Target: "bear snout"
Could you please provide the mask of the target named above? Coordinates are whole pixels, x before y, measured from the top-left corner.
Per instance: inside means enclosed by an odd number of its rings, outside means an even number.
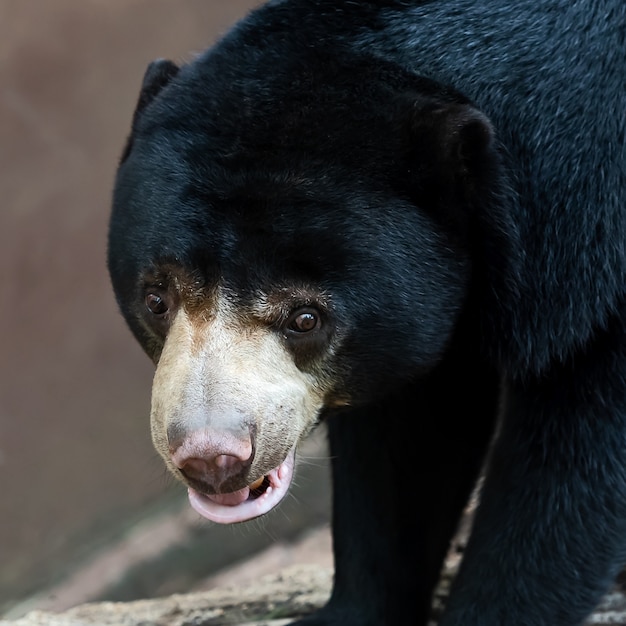
[[[202,492],[210,494],[231,492],[245,486],[249,468],[254,458],[254,443],[251,433],[235,433],[206,428],[185,434],[178,432],[168,432],[170,455],[173,464],[181,473],[190,485]]]

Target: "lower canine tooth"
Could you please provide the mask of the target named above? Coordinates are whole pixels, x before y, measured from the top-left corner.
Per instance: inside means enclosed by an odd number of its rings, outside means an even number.
[[[260,478],[249,485],[249,489],[252,490],[258,489],[263,483],[265,477],[261,476]]]

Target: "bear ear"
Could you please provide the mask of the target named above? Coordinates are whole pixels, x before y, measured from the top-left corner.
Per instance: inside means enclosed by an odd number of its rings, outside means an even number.
[[[486,160],[490,161],[493,155],[495,134],[491,122],[482,112],[470,105],[458,105],[452,107],[446,112],[443,124],[443,147],[447,147],[448,155],[465,174],[478,175]]]
[[[441,197],[443,192],[459,192],[466,200],[470,200],[487,184],[492,181],[498,167],[499,158],[493,126],[487,117],[479,110],[471,104],[452,102],[431,102],[414,102],[412,120],[412,159],[419,175],[420,181],[416,181],[422,189],[429,189]]]
[[[163,59],[157,59],[150,63],[145,72],[138,101],[135,109],[133,121],[133,129],[142,111],[179,72],[179,68],[176,64],[169,60]]]
[[[123,151],[120,161],[122,164],[126,159],[131,151],[133,140],[133,136],[142,113],[147,106],[152,102],[161,91],[179,72],[179,68],[176,64],[169,60],[163,59],[157,59],[149,64],[145,72],[143,79],[139,97],[137,103],[133,116],[130,136]]]

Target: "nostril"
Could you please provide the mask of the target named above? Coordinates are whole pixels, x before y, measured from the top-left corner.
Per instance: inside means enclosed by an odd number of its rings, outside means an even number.
[[[211,470],[210,465],[206,460],[199,458],[192,458],[187,459],[178,467],[187,478],[195,480],[206,481],[209,479],[212,473]]]

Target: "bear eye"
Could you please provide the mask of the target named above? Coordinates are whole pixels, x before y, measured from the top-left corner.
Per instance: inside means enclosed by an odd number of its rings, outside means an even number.
[[[321,325],[321,321],[319,313],[314,309],[306,307],[298,310],[291,314],[287,321],[286,328],[293,333],[304,334],[318,329]]]
[[[145,303],[146,307],[153,315],[162,316],[168,312],[169,308],[164,298],[160,294],[153,292],[148,292],[145,297]]]

